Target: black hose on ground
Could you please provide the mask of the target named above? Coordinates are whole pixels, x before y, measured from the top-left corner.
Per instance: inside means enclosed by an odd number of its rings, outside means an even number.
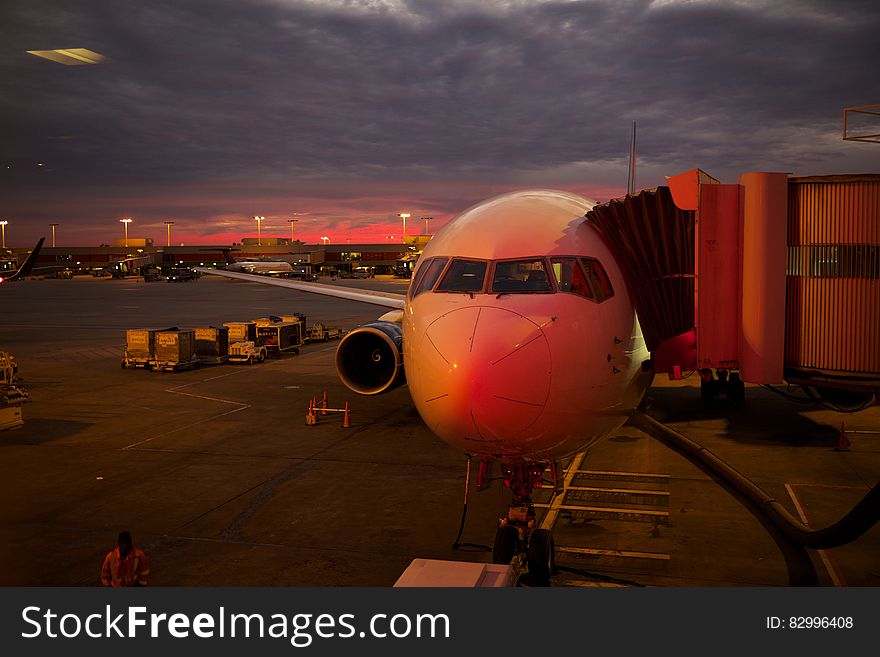
[[[462,545],[460,542],[464,528],[467,514],[469,487],[471,467],[471,455],[466,455],[467,461],[465,484],[465,489],[463,507],[458,533],[452,547],[453,550],[457,550]]]
[[[462,543],[461,540],[465,525],[468,507],[468,498],[472,455],[466,455],[467,461],[467,466],[465,484],[465,490],[463,506],[459,529],[455,540],[451,549],[458,551],[468,551],[491,552],[492,548],[485,545],[470,543]]]
[[[880,520],[880,483],[874,486],[857,505],[842,518],[831,526],[821,529],[812,529],[793,516],[784,506],[761,488],[712,452],[689,438],[643,413],[637,413],[629,419],[629,424],[642,430],[708,468],[761,509],[769,520],[787,537],[801,546],[812,549],[828,549],[838,547],[856,540]]]

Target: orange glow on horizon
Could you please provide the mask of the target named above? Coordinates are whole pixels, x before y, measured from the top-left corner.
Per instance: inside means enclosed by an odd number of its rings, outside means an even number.
[[[131,239],[150,238],[157,247],[165,246],[168,216],[176,218],[172,245],[229,245],[259,236],[253,216],[266,217],[261,223],[262,239],[290,239],[291,207],[297,210],[296,239],[308,244],[320,244],[322,236],[330,237],[330,245],[363,244],[402,244],[400,208],[407,208],[410,218],[406,232],[411,236],[424,231],[423,217],[430,217],[429,233],[434,234],[452,218],[472,205],[489,198],[524,186],[508,185],[438,182],[407,185],[409,196],[386,192],[389,185],[354,185],[347,189],[351,196],[341,197],[302,195],[270,189],[253,190],[244,186],[184,186],[143,191],[139,197],[111,193],[100,197],[44,198],[36,212],[33,205],[7,208],[6,214],[17,217],[16,247],[31,245],[48,231],[50,223],[64,222],[67,243],[71,246],[93,246],[112,243],[118,236],[107,229],[121,216],[133,218],[129,235]],[[571,191],[601,201],[622,195],[622,188],[595,188],[564,186]]]

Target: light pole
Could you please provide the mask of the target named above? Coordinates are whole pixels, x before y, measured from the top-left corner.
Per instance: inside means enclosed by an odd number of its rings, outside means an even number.
[[[5,232],[5,228],[9,221],[3,220],[1,221],[0,222],[0,229],[2,229],[2,248],[6,249]]]
[[[322,236],[320,239],[324,245],[326,245],[330,243],[330,238],[326,236]]]
[[[406,219],[410,217],[412,215],[409,213],[399,213],[399,216],[402,218],[403,222],[403,241],[405,244],[406,238]]]
[[[257,222],[258,226],[258,245],[261,246],[261,222],[266,218],[263,216],[254,216],[254,218]]]
[[[172,221],[165,221],[164,223],[166,224],[167,230],[167,246],[170,247],[171,243],[171,227],[176,222]]]
[[[60,224],[56,223],[51,223],[50,225],[52,233],[52,247],[54,248],[56,245],[56,227]]]
[[[128,248],[128,224],[132,222],[132,218],[124,218],[122,219],[118,220],[124,224],[125,247]]]
[[[294,239],[294,235],[295,223],[299,221],[299,219],[289,219],[287,220],[290,225],[291,231],[291,245],[293,245],[295,240]]]
[[[428,224],[429,226],[429,220],[433,220],[433,217],[423,217],[422,219],[424,220],[425,224],[425,233],[423,234],[428,235],[429,233],[429,229]]]

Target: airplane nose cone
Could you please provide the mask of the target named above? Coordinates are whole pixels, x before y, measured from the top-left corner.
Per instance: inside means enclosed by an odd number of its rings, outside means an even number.
[[[470,307],[453,311],[436,319],[426,330],[425,354],[421,354],[432,370],[422,396],[429,423],[439,432],[458,432],[460,436],[474,442],[492,444],[503,450],[505,442],[524,432],[541,414],[549,396],[551,376],[550,348],[540,326],[518,313],[494,307]]]

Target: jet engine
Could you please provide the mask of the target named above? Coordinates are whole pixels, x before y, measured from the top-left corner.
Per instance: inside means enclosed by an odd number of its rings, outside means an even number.
[[[380,320],[363,325],[347,334],[340,343],[336,352],[336,367],[339,378],[350,389],[360,394],[370,395],[385,392],[403,383],[405,379],[402,349],[402,328],[400,323]]]

